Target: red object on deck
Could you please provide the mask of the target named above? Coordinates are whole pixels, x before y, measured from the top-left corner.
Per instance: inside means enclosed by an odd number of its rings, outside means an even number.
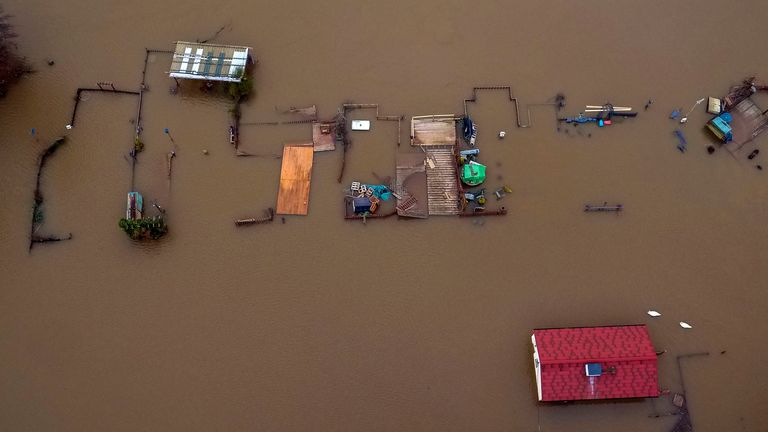
[[[534,358],[536,371],[539,401],[565,401],[659,397],[657,358],[646,325],[628,325],[622,326],[545,329],[533,330]],[[586,368],[589,363],[593,376],[588,376]],[[596,376],[593,371],[602,369]]]

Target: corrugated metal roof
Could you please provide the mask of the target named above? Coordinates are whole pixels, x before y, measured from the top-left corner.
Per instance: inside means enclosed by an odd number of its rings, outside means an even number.
[[[243,46],[221,45],[179,41],[176,45],[169,73],[170,77],[176,78],[206,80],[213,81],[240,82],[244,74],[248,60],[251,48]]]

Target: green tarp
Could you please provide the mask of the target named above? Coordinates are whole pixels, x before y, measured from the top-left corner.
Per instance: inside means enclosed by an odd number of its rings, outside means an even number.
[[[484,182],[486,175],[486,166],[475,162],[471,162],[462,166],[461,177],[462,182],[469,186],[476,186]]]

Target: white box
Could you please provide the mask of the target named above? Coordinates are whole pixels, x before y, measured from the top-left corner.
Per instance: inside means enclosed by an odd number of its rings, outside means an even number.
[[[370,130],[370,121],[366,120],[353,120],[351,124],[352,131],[353,130],[359,130],[366,131]]]

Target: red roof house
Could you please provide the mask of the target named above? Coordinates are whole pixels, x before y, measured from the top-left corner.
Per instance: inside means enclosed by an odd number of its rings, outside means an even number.
[[[646,325],[627,325],[620,326],[542,329],[535,329],[532,336],[534,363],[539,401],[565,401],[655,397],[659,396],[657,359]]]

